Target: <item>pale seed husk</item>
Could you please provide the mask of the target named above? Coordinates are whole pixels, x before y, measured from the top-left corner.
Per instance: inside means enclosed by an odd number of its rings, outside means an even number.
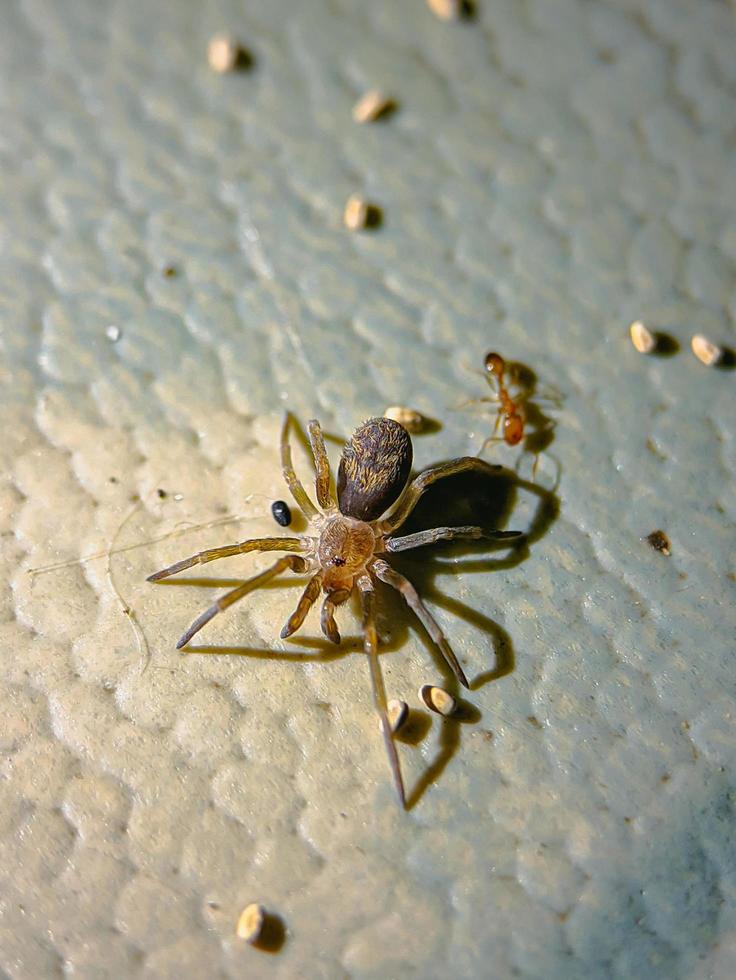
[[[419,697],[429,709],[446,717],[452,715],[456,709],[457,703],[454,697],[447,691],[439,687],[431,685],[423,685],[419,690]]]
[[[388,406],[382,415],[402,425],[409,433],[414,434],[420,433],[423,429],[425,424],[425,420],[421,413],[408,407],[402,406]]]
[[[239,918],[236,929],[237,936],[242,939],[251,944],[256,943],[262,934],[266,917],[266,913],[264,907],[257,903],[252,903],[243,910]]]
[[[656,346],[656,341],[655,337],[652,333],[641,321],[637,320],[632,323],[630,327],[630,337],[635,348],[639,353],[646,354],[653,352]]]
[[[703,364],[710,367],[716,365],[720,360],[723,353],[722,348],[715,344],[703,335],[697,334],[692,337],[691,343],[691,347],[694,354]]]

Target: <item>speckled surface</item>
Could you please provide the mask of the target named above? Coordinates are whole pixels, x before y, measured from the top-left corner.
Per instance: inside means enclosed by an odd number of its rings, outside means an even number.
[[[735,373],[703,368],[687,349],[694,331],[733,346],[736,309],[736,11],[718,0],[480,0],[475,21],[445,25],[419,0],[180,3],[6,0],[0,37],[0,247],[2,611],[0,626],[0,975],[6,977],[492,978],[730,978],[736,975],[734,660]],[[282,491],[275,443],[283,406],[341,436],[388,404],[410,404],[442,422],[439,431],[414,440],[417,466],[475,451],[493,424],[490,411],[457,402],[484,393],[479,360],[489,346],[528,365],[561,394],[554,440],[536,475],[547,486],[559,470],[559,509],[519,564],[453,549],[406,561],[478,686],[464,723],[439,721],[400,754],[415,803],[408,814],[396,807],[371,702],[355,611],[343,610],[344,655],[325,658],[315,617],[290,643],[276,638],[299,593],[297,579],[255,595],[209,625],[202,642],[240,654],[181,655],[174,641],[219,590],[146,585],[148,573],[202,547],[277,530],[267,508]],[[445,678],[409,614],[387,597],[381,622],[388,693],[416,703],[417,686]],[[283,917],[287,937],[277,954],[256,951],[234,937],[238,913],[255,899]],[[223,27],[241,35],[256,59],[250,73],[217,78],[205,66],[206,40]],[[641,358],[625,332],[636,316],[677,338],[682,350],[669,358]],[[398,99],[399,111],[378,125],[357,127],[349,114],[357,95],[378,84]],[[340,224],[345,198],[357,190],[384,208],[382,228],[351,235]],[[32,577],[28,569],[142,542],[233,514],[243,519]],[[506,526],[529,527],[537,499],[521,492],[507,500]],[[212,567],[212,578],[245,575],[266,562],[250,557]],[[657,527],[671,536],[669,559],[641,539]],[[517,454],[496,448],[491,457],[513,467]]]

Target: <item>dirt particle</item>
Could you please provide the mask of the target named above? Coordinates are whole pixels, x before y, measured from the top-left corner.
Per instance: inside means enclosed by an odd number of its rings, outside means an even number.
[[[656,530],[647,535],[646,540],[653,549],[668,557],[671,555],[671,546],[670,541],[666,533],[662,530]]]

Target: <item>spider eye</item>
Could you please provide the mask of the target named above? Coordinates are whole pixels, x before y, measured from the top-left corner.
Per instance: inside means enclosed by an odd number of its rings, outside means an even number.
[[[405,428],[391,419],[383,417],[369,420],[359,427],[345,446],[338,469],[337,488],[339,510],[342,514],[364,521],[374,521],[397,500],[405,486],[411,470],[413,455],[411,440]]]

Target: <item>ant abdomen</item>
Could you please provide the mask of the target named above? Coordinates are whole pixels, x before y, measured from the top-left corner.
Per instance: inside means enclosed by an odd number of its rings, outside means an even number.
[[[504,441],[510,446],[515,446],[521,441],[524,435],[524,421],[520,414],[514,412],[505,416],[503,426]]]

